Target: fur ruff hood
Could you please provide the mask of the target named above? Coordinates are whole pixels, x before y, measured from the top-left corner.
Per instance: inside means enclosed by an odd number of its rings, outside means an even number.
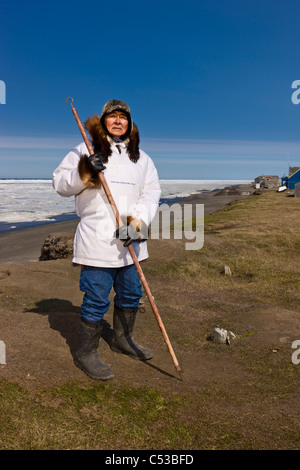
[[[102,125],[99,114],[94,114],[87,119],[84,124],[86,129],[89,133],[92,141],[92,145],[95,153],[101,153],[103,164],[107,163],[112,152],[111,145],[113,141]],[[88,157],[87,155],[83,155],[79,161],[78,167],[79,175],[86,187],[93,188],[100,188],[100,181],[98,175],[93,174],[90,169],[87,161]],[[140,155],[139,150],[139,133],[136,125],[132,122],[132,129],[128,138],[124,142],[127,147],[127,152],[131,161],[135,163],[139,160]]]
[[[111,154],[111,139],[102,125],[100,119],[100,115],[94,114],[88,118],[85,122],[85,127],[89,133],[91,137],[93,146],[95,153],[101,153],[102,157],[103,163],[107,163],[108,159]],[[124,141],[127,145],[127,150],[130,160],[136,163],[139,158],[139,133],[137,127],[133,122],[132,129],[128,138]]]

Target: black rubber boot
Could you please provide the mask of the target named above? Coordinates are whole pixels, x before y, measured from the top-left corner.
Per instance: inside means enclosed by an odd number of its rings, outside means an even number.
[[[135,359],[144,361],[153,358],[153,352],[149,349],[139,345],[133,340],[132,335],[136,318],[138,308],[122,308],[115,306],[114,309],[113,319],[114,337],[112,341],[111,348],[114,352],[126,354]]]
[[[115,376],[113,370],[106,364],[101,361],[98,355],[97,351],[103,326],[103,321],[93,322],[81,319],[78,337],[78,347],[74,361],[75,365],[85,372],[89,377],[95,380],[107,380],[111,379]]]

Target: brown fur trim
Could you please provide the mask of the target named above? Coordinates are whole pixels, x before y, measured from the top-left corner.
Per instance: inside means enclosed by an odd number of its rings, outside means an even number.
[[[101,153],[103,163],[107,163],[108,158],[111,154],[111,149],[110,144],[107,139],[107,136],[102,125],[100,121],[100,115],[95,114],[88,118],[85,123],[85,126],[91,137],[94,150],[95,153]]]
[[[140,232],[142,223],[142,221],[132,216],[127,216],[127,225],[130,225],[133,221],[132,227],[138,232]]]
[[[107,135],[100,121],[100,115],[94,114],[88,118],[85,122],[85,127],[91,136],[93,148],[95,153],[100,153],[104,164],[108,162],[108,159],[111,154],[111,145],[107,139]],[[130,160],[136,163],[139,158],[139,134],[137,126],[133,122],[132,130],[129,136],[129,141],[127,145],[127,149],[129,156]]]
[[[133,123],[133,127],[131,132],[129,136],[129,142],[127,146],[127,149],[131,162],[132,160],[135,164],[138,160],[140,155],[139,152],[139,143],[140,141],[139,134],[137,126]]]
[[[83,155],[80,159],[78,165],[78,169],[79,175],[86,187],[91,188],[100,188],[101,186],[100,180],[98,174],[95,175],[91,170],[89,166],[87,161],[88,157],[87,155]]]
[[[132,229],[141,235],[136,239],[139,241],[148,238],[149,234],[148,228],[144,222],[143,221],[132,216],[127,216],[127,225],[131,225]]]

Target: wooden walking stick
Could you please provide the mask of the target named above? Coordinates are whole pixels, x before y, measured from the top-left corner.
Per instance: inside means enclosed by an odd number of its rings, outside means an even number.
[[[150,304],[167,346],[175,367],[182,381],[181,370],[179,364],[168,336],[160,315],[157,308],[145,277],[132,245],[128,245],[128,249],[136,268]],[[118,227],[122,227],[124,225],[119,213],[116,205],[112,195],[102,172],[99,172],[98,175],[103,188],[110,204],[114,212],[118,226]],[[79,117],[76,109],[73,105],[73,98],[69,97],[66,100],[67,103],[70,98],[71,104],[72,112],[74,116],[89,153],[91,155],[95,153],[91,145],[84,128]]]

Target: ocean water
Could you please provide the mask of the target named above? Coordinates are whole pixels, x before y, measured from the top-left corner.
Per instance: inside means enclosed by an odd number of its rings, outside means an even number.
[[[0,179],[0,233],[8,231],[29,228],[36,226],[75,219],[77,218],[74,207],[74,197],[64,198],[58,195],[52,187],[52,181],[48,179]],[[161,196],[161,203],[172,203],[177,200],[184,198],[190,195],[208,191],[215,191],[230,186],[241,184],[247,184],[251,182],[250,180],[161,180],[162,195]]]

